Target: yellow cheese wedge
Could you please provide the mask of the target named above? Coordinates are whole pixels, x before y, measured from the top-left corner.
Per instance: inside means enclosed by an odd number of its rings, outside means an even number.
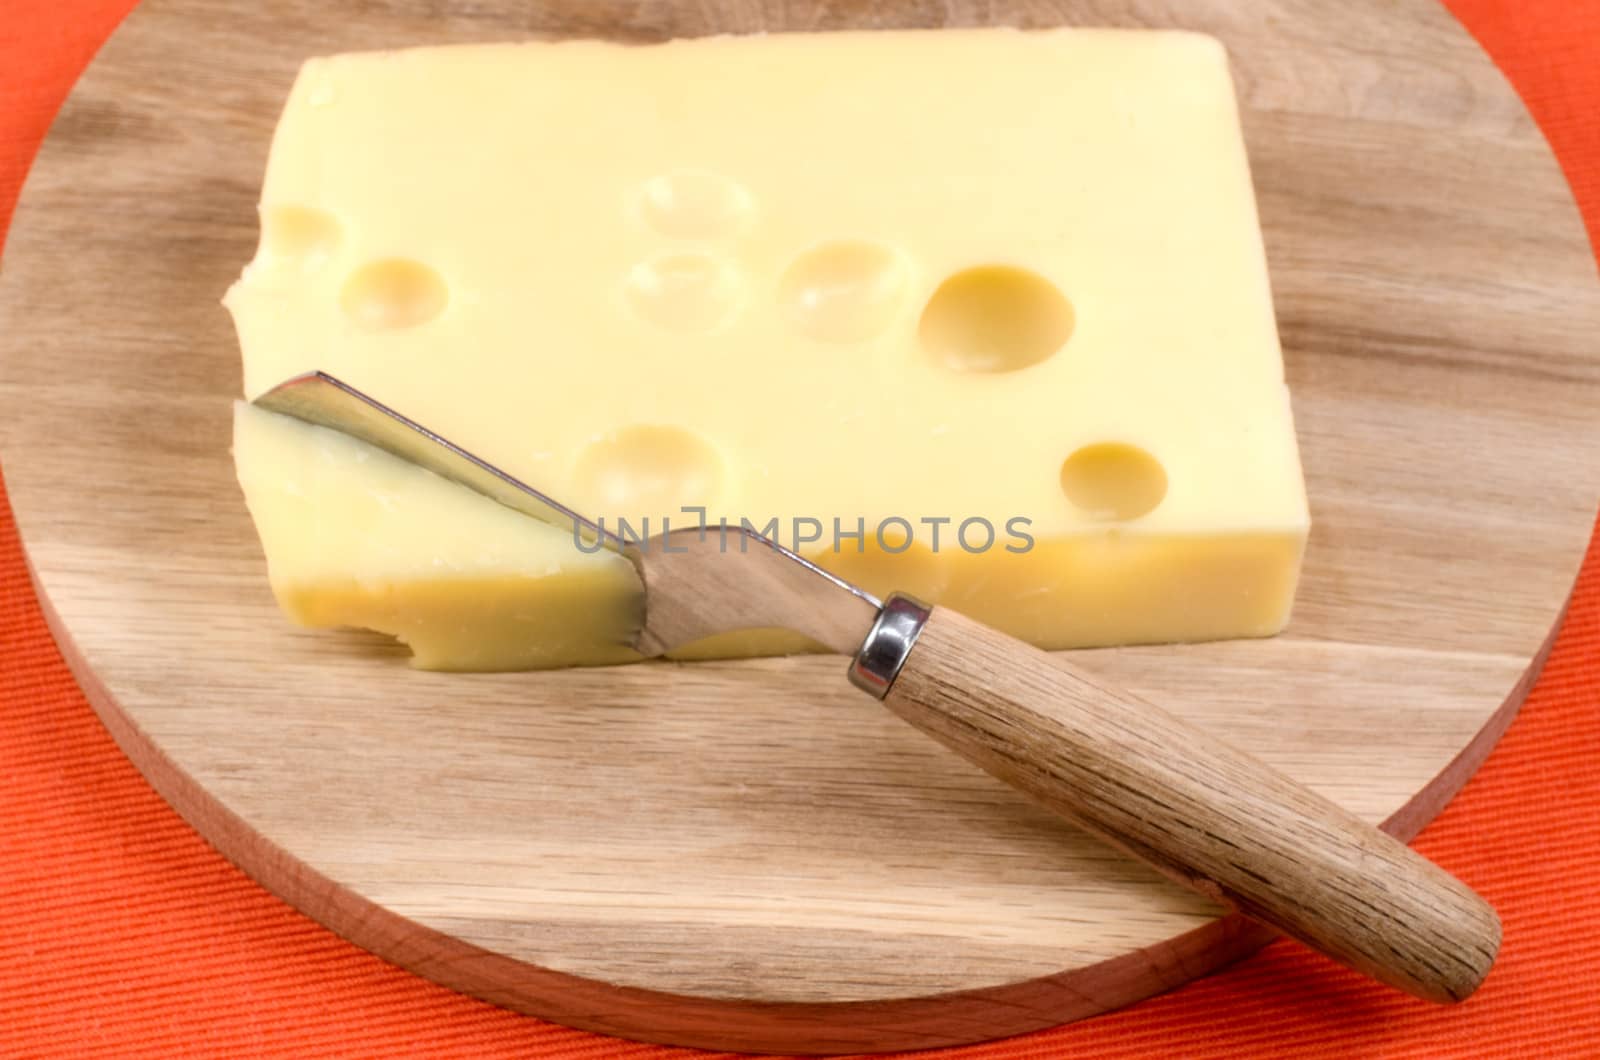
[[[281,605],[296,622],[313,627],[356,626],[393,634],[412,647],[416,664],[425,668],[487,670],[622,662],[637,657],[621,646],[637,628],[642,591],[631,563],[612,552],[583,553],[573,548],[568,536],[351,437],[240,403],[235,408],[234,457],[249,508],[268,556],[270,582]]]
[[[1250,179],[1224,50],[1211,38],[1176,31],[980,30],[715,38],[639,47],[593,42],[481,45],[311,59],[300,72],[275,136],[262,195],[260,250],[226,297],[240,336],[247,398],[306,369],[331,371],[610,527],[693,523],[684,506],[758,527],[872,591],[908,590],[1048,647],[1271,635],[1287,622],[1309,520]],[[584,555],[563,532],[512,517],[449,483],[392,466],[364,447],[246,409],[237,420],[237,463],[280,602],[307,625],[363,625],[401,635],[426,667],[490,668],[618,661],[612,628],[626,622],[630,572],[616,557]],[[762,636],[722,638],[701,653],[738,654],[796,646]]]

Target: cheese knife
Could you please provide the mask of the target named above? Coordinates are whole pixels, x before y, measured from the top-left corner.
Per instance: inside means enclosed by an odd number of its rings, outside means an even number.
[[[288,380],[254,400],[260,408],[346,433],[520,512],[569,531],[587,548],[614,550],[634,564],[644,591],[632,647],[649,657],[716,633],[773,626],[795,630],[848,657],[845,677],[907,722],[1043,805],[1177,881],[1366,975],[1427,1000],[1447,1003],[1465,999],[1486,976],[1500,946],[1500,920],[1485,900],[1444,870],[1338,805],[1185,721],[1065,660],[943,608],[898,593],[879,600],[747,527],[684,527],[644,540],[625,539],[331,375],[317,371]]]

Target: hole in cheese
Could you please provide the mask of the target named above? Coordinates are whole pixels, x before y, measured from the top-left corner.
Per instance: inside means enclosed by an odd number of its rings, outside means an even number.
[[[1155,509],[1165,497],[1169,485],[1163,465],[1146,451],[1134,445],[1118,442],[1104,442],[1085,446],[1072,453],[1062,465],[1060,479],[1062,491],[1073,505],[1095,519],[1122,521],[1136,519]]]
[[[867,241],[836,241],[818,245],[800,255],[787,269],[779,285],[778,298],[786,319],[796,331],[812,338],[835,342],[853,342],[870,338],[886,329],[895,319],[904,297],[907,270],[902,255],[887,246]]]
[[[325,210],[297,205],[278,205],[261,207],[261,248],[265,255],[280,258],[297,259],[303,268],[310,270],[320,265],[335,253],[342,239],[342,226],[336,217]]]
[[[652,533],[660,530],[660,518],[676,516],[682,506],[708,505],[718,494],[723,480],[723,462],[715,449],[698,435],[675,426],[641,425],[629,427],[590,444],[579,457],[575,469],[576,485],[584,513],[592,517],[651,517]]]
[[[934,291],[921,316],[918,333],[923,348],[948,368],[964,372],[993,373],[1013,371],[1035,365],[1055,355],[1069,339],[1076,325],[1072,304],[1052,282],[1035,272],[1013,266],[985,265],[961,270],[948,278]]]
[[[712,332],[727,321],[739,306],[744,286],[740,273],[731,262],[703,253],[669,253],[641,263],[630,270],[624,282],[624,299],[637,317],[667,330],[683,332]]]
[[[448,286],[435,270],[419,262],[400,257],[371,262],[359,268],[346,280],[341,293],[341,306],[351,321],[366,329],[377,331],[399,330],[423,324],[437,316],[444,310],[449,298]]]

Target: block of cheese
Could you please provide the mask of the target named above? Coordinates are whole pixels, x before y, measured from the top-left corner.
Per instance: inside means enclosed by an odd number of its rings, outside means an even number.
[[[1050,648],[1274,634],[1287,622],[1309,520],[1249,171],[1225,51],[1208,36],[1166,31],[998,30],[731,36],[642,46],[583,41],[453,47],[317,58],[304,64],[275,134],[262,195],[260,248],[226,298],[242,344],[246,397],[311,368],[330,371],[611,527],[741,518],[872,591],[907,590]],[[585,554],[567,537],[342,439],[246,409],[237,417],[237,466],[282,606],[302,624],[367,626],[401,636],[425,667],[492,668],[618,661],[612,625],[630,614],[624,561]],[[723,637],[700,653],[733,654],[794,648],[794,639]]]

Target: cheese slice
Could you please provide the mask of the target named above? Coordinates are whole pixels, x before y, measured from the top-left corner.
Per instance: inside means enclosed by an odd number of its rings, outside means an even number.
[[[637,657],[624,647],[640,624],[641,587],[631,563],[615,553],[578,551],[566,535],[352,437],[240,403],[235,408],[234,457],[248,505],[268,557],[270,582],[282,607],[296,622],[313,627],[356,626],[392,634],[412,647],[415,664],[430,669],[493,670],[625,662]]]
[[[274,139],[261,199],[261,246],[225,299],[239,330],[247,398],[311,368],[334,373],[612,528],[745,520],[871,591],[906,590],[1051,648],[1273,634],[1286,624],[1309,520],[1250,177],[1225,52],[1213,38],[1181,32],[1061,29],[807,34],[627,45],[582,41],[439,48],[310,59],[299,74]],[[566,533],[522,518],[353,442],[247,409],[237,417],[236,462],[280,602],[302,624],[367,626],[401,636],[424,667],[493,668],[614,662],[636,588],[623,560],[583,553]],[[802,646],[767,634],[718,638],[699,653],[741,654]]]

